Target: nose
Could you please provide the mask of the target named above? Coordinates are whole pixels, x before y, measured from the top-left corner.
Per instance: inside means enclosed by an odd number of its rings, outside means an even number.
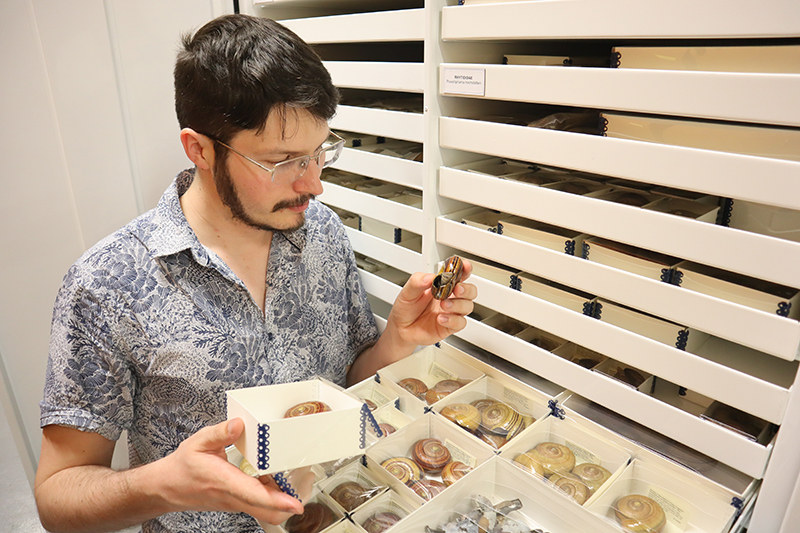
[[[321,183],[321,169],[317,163],[313,160],[311,160],[306,170],[300,178],[293,183],[293,188],[296,193],[301,194],[312,194],[317,196],[323,193],[323,187]]]

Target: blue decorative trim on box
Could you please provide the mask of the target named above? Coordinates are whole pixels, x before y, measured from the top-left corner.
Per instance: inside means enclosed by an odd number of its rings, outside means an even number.
[[[401,242],[402,238],[402,232],[401,228],[395,228],[394,231],[394,244],[398,244]]]
[[[377,144],[387,143],[386,142],[386,137],[384,136],[378,136],[377,139]]]
[[[460,223],[464,225],[468,225],[467,224],[465,220],[461,220],[461,222]]]
[[[360,449],[364,449],[366,446],[366,425],[368,419],[373,429],[380,438],[382,435],[382,431],[367,405],[365,402],[361,408],[360,435],[359,445]]]
[[[681,386],[679,386],[678,393],[681,396],[685,396],[687,393],[688,388]]]
[[[581,258],[586,259],[588,259],[589,256],[590,246],[588,243],[584,242],[583,241],[582,246]]]
[[[397,397],[394,401],[395,408],[398,410],[400,410],[401,409],[400,404],[400,399],[398,398]]]
[[[497,229],[496,233],[500,235],[504,234],[503,233],[504,227],[502,223],[498,222],[497,225]]]
[[[688,341],[689,333],[689,329],[684,329],[679,332],[677,341],[675,347],[681,350],[685,350]]]
[[[273,478],[275,482],[283,492],[293,497],[302,502],[298,495],[292,487],[291,485],[281,472],[279,472],[275,474],[274,473]]]
[[[557,401],[553,399],[548,401],[548,406],[550,409],[552,415],[560,419],[565,419],[565,410],[559,407]]]
[[[515,274],[510,275],[510,283],[509,287],[515,290],[519,291],[521,290],[522,282],[521,278]]]
[[[600,117],[599,120],[598,129],[598,133],[603,136],[607,136],[608,124],[608,120],[604,117]]]
[[[617,52],[613,52],[611,55],[610,62],[610,67],[613,68],[619,68],[620,65],[621,53]]]
[[[258,424],[257,449],[257,468],[260,470],[265,470],[269,468],[269,430],[270,428],[268,424]]]
[[[361,458],[361,462],[364,467],[368,467],[368,463],[366,455],[362,455]]]
[[[684,273],[682,271],[675,269],[677,270],[673,270],[673,273],[670,281],[672,285],[681,286],[683,277],[684,277]]]
[[[589,301],[585,301],[583,305],[583,314],[587,316],[593,317],[593,311],[594,303]]]
[[[361,231],[362,231],[362,217],[360,216],[358,216],[358,230]]]
[[[376,372],[373,378],[375,382],[379,383],[379,384],[381,383],[381,379],[379,374],[380,373]]]
[[[465,0],[458,0],[458,5],[465,5]]]
[[[354,148],[362,146],[362,140],[360,139],[353,139],[352,146]]]
[[[665,283],[671,284],[672,280],[673,273],[673,269],[669,268],[663,268],[665,269],[661,269],[661,273],[660,280]]]
[[[436,342],[435,344],[434,342],[434,346],[438,348],[441,348],[441,344],[440,342]]]
[[[426,405],[426,406],[423,407],[423,413],[426,414],[433,411],[431,407]]]
[[[790,302],[779,302],[778,305],[778,309],[776,312],[779,316],[786,317],[788,317],[791,309],[792,303]]]
[[[744,502],[743,500],[739,498],[734,496],[732,499],[731,504],[734,508],[735,507],[740,513],[744,506]]]
[[[574,256],[575,248],[576,244],[574,240],[566,240],[565,243],[565,254],[570,255]]]
[[[719,203],[719,209],[717,213],[717,217],[715,223],[719,225],[728,227],[730,224],[732,212],[734,201],[732,198],[720,198]]]

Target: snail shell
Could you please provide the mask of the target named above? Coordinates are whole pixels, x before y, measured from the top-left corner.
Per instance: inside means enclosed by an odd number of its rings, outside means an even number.
[[[575,465],[576,460],[572,451],[566,446],[552,442],[542,442],[527,452],[532,459],[540,463],[544,471],[544,476],[549,476],[556,473],[570,472]]]
[[[456,256],[452,256],[446,259],[442,267],[432,283],[432,287],[431,292],[433,297],[438,300],[443,300],[449,297],[452,293],[456,285],[461,279],[463,264],[462,258]]]
[[[319,401],[310,401],[297,404],[286,411],[284,418],[288,418],[308,415],[331,411],[331,408],[323,402]]]
[[[437,382],[432,388],[430,388],[425,395],[425,399],[428,404],[431,405],[458,389],[462,387],[462,385],[459,381],[448,379]]]
[[[424,399],[428,389],[427,385],[420,379],[411,377],[412,378],[406,378],[402,380],[397,384],[404,388],[413,395],[420,399]]]
[[[299,515],[294,515],[289,518],[285,524],[285,528],[288,533],[317,533],[332,524],[335,518],[333,513],[330,508],[322,504],[314,502],[310,502],[304,505],[304,512]]]
[[[443,491],[447,486],[443,483],[437,480],[429,479],[424,479],[413,483],[410,487],[416,494],[425,500],[428,501]]]
[[[366,519],[362,526],[368,533],[382,533],[400,521],[400,517],[396,514],[391,512],[378,512]]]
[[[621,497],[617,500],[614,510],[616,516],[623,528],[636,533],[660,533],[666,525],[666,516],[661,506],[656,502],[650,498],[643,495],[636,494],[632,494]]]
[[[243,458],[239,465],[240,470],[244,473],[250,476],[257,476],[258,472],[246,458]]]
[[[370,411],[374,411],[377,407],[377,406],[374,401],[373,401],[369,399],[363,399],[363,401],[367,406]]]
[[[469,404],[473,406],[481,413],[488,407],[494,403],[495,403],[495,400],[488,398],[481,399],[475,400]]]
[[[406,457],[394,457],[381,462],[381,466],[387,470],[391,474],[406,485],[410,485],[414,481],[419,481],[422,477],[422,468],[413,460]]]
[[[359,506],[368,500],[372,490],[366,488],[359,483],[354,481],[347,481],[338,485],[330,492],[330,496],[348,512],[352,511]]]
[[[570,473],[565,473],[561,474],[554,474],[548,479],[557,488],[567,495],[574,499],[578,504],[583,505],[589,496],[590,492],[589,488],[585,485],[581,479]]]
[[[381,423],[380,422],[379,427],[381,430],[383,438],[384,437],[388,436],[396,431],[396,428],[390,424],[386,423]]]
[[[443,468],[451,459],[451,454],[447,447],[443,445],[441,441],[435,438],[428,438],[419,440],[415,443],[412,449],[412,459],[425,471],[431,473],[439,473]]]
[[[541,464],[537,460],[532,457],[530,453],[520,453],[514,460],[514,462],[521,466],[525,470],[540,477],[544,477],[544,470]]]
[[[472,467],[458,461],[450,461],[443,469],[441,474],[442,480],[446,486],[450,486],[472,470]]]
[[[442,408],[440,414],[469,431],[473,432],[478,429],[481,419],[481,414],[476,407],[468,404],[460,403],[455,403]]]
[[[573,468],[572,473],[581,479],[593,493],[599,489],[605,481],[611,477],[611,472],[605,468],[603,466],[591,463],[582,463]]]
[[[488,432],[485,431],[480,427],[477,435],[482,441],[490,446],[495,450],[499,450],[507,441],[506,437]]]
[[[521,414],[504,402],[495,401],[492,405],[488,406],[483,412],[481,416],[481,424],[484,429],[492,433],[508,438],[512,437],[524,428],[524,424]]]

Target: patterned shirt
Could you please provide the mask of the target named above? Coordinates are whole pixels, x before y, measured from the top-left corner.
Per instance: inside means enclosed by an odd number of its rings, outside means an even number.
[[[346,368],[358,354],[377,340],[378,332],[355,264],[355,258],[340,219],[329,209],[315,200],[307,207],[305,226],[293,232],[273,234],[266,279],[267,287],[264,316],[243,283],[223,261],[200,243],[182,213],[179,199],[194,178],[194,169],[181,172],[160,200],[159,205],[91,248],[69,269],[55,303],[45,388],[41,409],[41,426],[57,424],[99,434],[114,441],[127,429],[131,467],[157,460],[176,450],[181,441],[206,426],[226,420],[226,390],[297,381],[319,377],[344,385]],[[144,524],[144,531],[261,531],[249,515],[191,512],[168,514]]]

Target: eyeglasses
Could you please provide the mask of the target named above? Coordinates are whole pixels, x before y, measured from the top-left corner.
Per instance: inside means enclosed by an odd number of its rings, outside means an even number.
[[[290,184],[303,176],[312,160],[322,169],[326,168],[333,164],[340,156],[345,140],[332,131],[328,140],[312,155],[305,155],[279,162],[270,168],[231,147],[227,144],[210,136],[211,139],[267,172],[271,175],[271,181],[276,184]]]

